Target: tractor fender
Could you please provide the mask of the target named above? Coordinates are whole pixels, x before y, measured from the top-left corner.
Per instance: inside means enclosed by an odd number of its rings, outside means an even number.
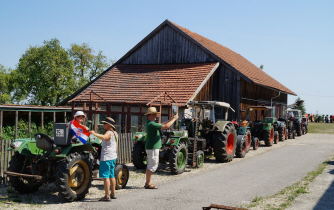
[[[146,138],[146,132],[137,132],[133,135],[132,140],[132,141],[137,142],[145,142]]]
[[[217,121],[214,126],[214,130],[216,130],[222,132],[223,132],[225,128],[227,125],[232,126],[234,127],[233,123],[229,121]]]

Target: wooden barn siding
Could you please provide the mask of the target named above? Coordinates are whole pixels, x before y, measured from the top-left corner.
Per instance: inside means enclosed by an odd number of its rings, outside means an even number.
[[[206,53],[199,47],[194,44],[169,26],[166,26],[145,43],[137,50],[122,62],[122,64],[167,64],[190,63],[199,63],[212,62],[217,61],[210,56],[210,55]]]
[[[213,80],[212,85],[213,83],[212,92],[212,100],[214,100],[226,102],[230,104],[231,106],[236,112],[229,111],[229,119],[232,120],[239,120],[240,116],[239,110],[240,98],[240,76],[234,71],[224,66],[220,66],[213,76]]]

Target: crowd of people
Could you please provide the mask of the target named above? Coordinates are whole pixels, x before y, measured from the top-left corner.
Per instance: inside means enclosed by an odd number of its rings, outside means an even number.
[[[334,115],[327,115],[311,114],[307,114],[308,118],[310,122],[323,123],[334,123]]]

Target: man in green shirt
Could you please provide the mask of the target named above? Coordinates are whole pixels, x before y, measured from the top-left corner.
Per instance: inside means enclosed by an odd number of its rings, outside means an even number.
[[[155,107],[149,107],[147,113],[144,114],[147,115],[147,122],[145,126],[145,129],[147,134],[145,147],[147,155],[147,161],[146,178],[145,189],[157,189],[157,187],[151,183],[152,174],[157,170],[159,162],[159,151],[162,145],[161,140],[160,130],[163,129],[169,129],[178,118],[178,114],[175,115],[171,120],[166,123],[163,124],[157,123],[155,121],[159,113]]]

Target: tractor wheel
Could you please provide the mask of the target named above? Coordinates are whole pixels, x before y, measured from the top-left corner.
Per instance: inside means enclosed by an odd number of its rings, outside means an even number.
[[[237,138],[236,131],[233,125],[229,124],[227,125],[226,125],[223,132],[217,132],[214,136],[214,143],[213,147],[214,151],[214,155],[216,159],[217,162],[227,162],[231,161],[234,157],[236,149]]]
[[[288,130],[285,126],[284,131],[284,140],[287,140],[288,138]]]
[[[269,131],[264,131],[264,137],[265,145],[268,146],[272,146],[274,141],[274,128],[273,128]]]
[[[297,136],[301,136],[302,134],[302,129],[300,125],[297,127],[296,133],[297,131]]]
[[[174,147],[171,152],[169,161],[172,174],[179,174],[183,173],[186,167],[188,155],[188,152],[187,147],[185,143],[181,143],[177,146],[174,146]]]
[[[244,158],[247,152],[246,143],[246,136],[244,135],[239,135],[237,138],[237,144],[236,151],[235,153],[237,158]]]
[[[91,185],[92,179],[92,166],[93,162],[90,157],[90,154],[80,153],[75,152],[70,154],[64,159],[58,162],[56,168],[56,185],[58,186],[59,196],[63,198],[67,201],[82,200],[88,193],[89,189]]]
[[[252,140],[252,144],[253,150],[257,150],[259,148],[260,144],[260,142],[258,138],[256,137],[255,136]]]
[[[115,169],[116,186],[116,190],[123,189],[126,187],[129,177],[129,170],[127,166],[123,164],[121,165],[117,165]]]
[[[286,140],[286,128],[284,127],[278,130],[280,131],[278,131],[279,137],[279,141],[283,141]]]
[[[145,169],[147,165],[147,155],[145,149],[145,145],[143,143],[137,142],[139,143],[135,143],[133,148],[132,155],[132,161],[134,165],[137,169]]]
[[[279,140],[279,135],[278,131],[274,131],[274,144],[277,144]]]
[[[201,150],[200,150],[196,152],[196,167],[199,168],[203,167],[204,166],[204,162],[205,156],[203,151]]]
[[[294,129],[292,132],[292,139],[295,139],[296,135],[296,131]]]
[[[246,133],[246,150],[248,153],[252,144],[252,139],[250,130],[249,129]]]
[[[17,191],[21,193],[32,193],[38,191],[39,187],[43,184],[41,182],[37,182],[35,179],[30,178],[26,178],[15,176],[9,176],[9,184]],[[28,162],[28,161],[25,156],[18,153],[15,153],[12,157],[9,163],[9,166],[8,171],[19,173],[32,174],[31,171],[31,167],[25,164]]]

